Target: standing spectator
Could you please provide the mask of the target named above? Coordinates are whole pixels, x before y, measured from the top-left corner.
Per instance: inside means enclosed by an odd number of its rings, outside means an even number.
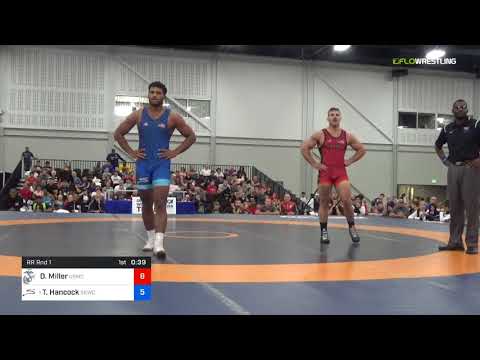
[[[253,176],[252,181],[252,185],[253,187],[257,187],[261,185],[259,180],[258,177],[259,176]]]
[[[106,160],[111,163],[114,168],[114,172],[119,165],[119,160],[126,161],[117,153],[116,153],[115,149],[112,149],[111,153],[107,156]]]
[[[32,160],[35,159],[34,153],[30,152],[29,147],[26,147],[24,152],[21,154],[24,164],[24,171],[29,171],[31,168],[32,164]]]
[[[284,200],[281,204],[281,215],[296,215],[297,211],[297,208],[294,202],[292,200],[291,202],[291,197],[288,193],[284,195]]]

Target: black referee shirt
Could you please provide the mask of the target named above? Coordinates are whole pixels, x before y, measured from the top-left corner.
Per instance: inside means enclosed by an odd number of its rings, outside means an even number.
[[[475,159],[479,157],[480,143],[480,121],[473,119],[469,119],[458,125],[455,120],[443,128],[435,144],[437,148],[441,149],[445,143],[447,143],[449,152],[448,161],[455,163],[456,162],[461,162]]]

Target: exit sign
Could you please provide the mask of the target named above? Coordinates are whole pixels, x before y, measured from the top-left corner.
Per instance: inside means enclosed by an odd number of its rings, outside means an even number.
[[[437,180],[436,179],[432,179],[432,184],[436,184],[437,182]]]

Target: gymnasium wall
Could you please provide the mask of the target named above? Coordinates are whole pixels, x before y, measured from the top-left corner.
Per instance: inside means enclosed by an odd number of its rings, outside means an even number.
[[[281,59],[118,46],[1,46],[0,52],[0,108],[5,110],[0,129],[0,167],[12,171],[26,145],[40,158],[54,158],[103,160],[113,144],[111,133],[123,118],[114,114],[115,95],[146,96],[148,81],[160,79],[166,83],[171,97],[210,101],[210,118],[204,121],[210,131],[192,119],[188,120],[200,139],[191,149],[174,161],[181,163],[207,163],[211,161],[220,164],[240,163],[254,165],[296,193],[315,189],[316,176],[300,155],[299,147],[304,138],[326,125],[326,112],[331,105],[341,107],[344,117],[343,126],[357,135],[369,151],[364,161],[349,168],[353,185],[368,197],[374,197],[379,192],[392,193],[395,180],[400,184],[430,184],[433,177],[442,185],[445,180],[445,172],[431,149],[438,134],[437,130],[398,129],[398,111],[418,111],[448,114],[454,99],[463,98],[468,101],[473,112],[479,110],[479,82],[469,75],[415,70],[407,77],[392,80],[389,68],[316,62],[304,62]],[[395,137],[399,143],[397,177],[393,178],[393,166]],[[174,144],[180,140],[175,136]]]

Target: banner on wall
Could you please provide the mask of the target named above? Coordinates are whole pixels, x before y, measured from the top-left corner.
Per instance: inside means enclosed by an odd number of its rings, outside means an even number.
[[[132,197],[132,214],[142,214],[142,202],[140,197]],[[178,200],[174,197],[170,197],[168,198],[167,199],[167,214],[170,215],[175,215],[176,213],[176,200]]]

